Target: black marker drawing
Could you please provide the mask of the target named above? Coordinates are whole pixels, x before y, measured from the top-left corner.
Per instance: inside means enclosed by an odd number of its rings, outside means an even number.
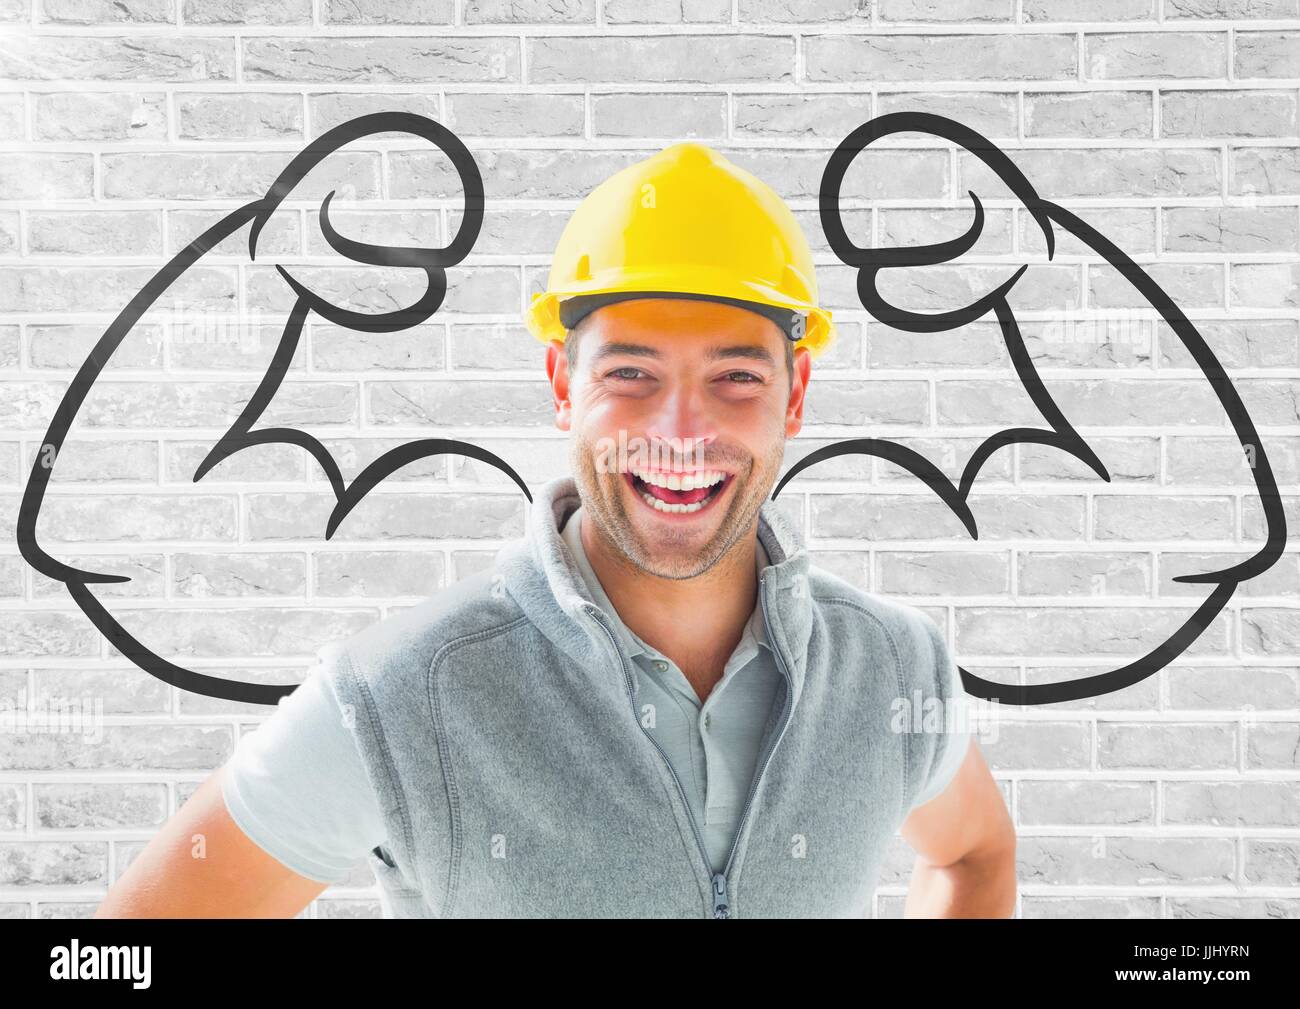
[[[335,305],[312,292],[279,263],[275,268],[297,297],[267,371],[238,418],[200,463],[192,479],[197,483],[221,461],[249,446],[281,443],[300,447],[309,453],[327,477],[336,502],[323,534],[327,540],[369,491],[399,469],[421,458],[454,453],[485,462],[508,475],[531,502],[530,490],[516,472],[494,453],[461,440],[419,439],[397,446],[371,462],[347,485],[337,462],[320,441],[305,431],[283,427],[256,427],[292,363],[306,320],[313,313],[338,326],[369,333],[396,333],[421,323],[440,308],[447,290],[446,268],[459,262],[470,252],[480,232],[485,211],[482,177],[470,152],[450,130],[428,117],[402,112],[386,112],[357,117],[326,132],[295,155],[264,196],[241,207],[215,223],[160,269],[113,320],[76,374],[55,413],[33,465],[19,510],[16,538],[23,557],[38,572],[65,584],[73,599],[101,633],[130,661],[163,681],[193,693],[249,703],[274,704],[298,684],[256,684],[207,675],[175,664],[156,654],[124,628],[95,595],[92,585],[130,581],[126,576],[76,569],[53,558],[37,543],[36,524],[60,450],[80,407],[111,357],[142,316],[157,302],[175,281],[225,239],[249,223],[249,257],[255,260],[259,234],[278,206],[311,169],[348,142],[377,133],[409,133],[432,142],[450,158],[464,187],[464,214],[455,238],[442,249],[375,246],[347,239],[332,227],[328,213],[333,191],[325,196],[319,209],[319,224],[333,250],[360,264],[420,268],[427,275],[427,289],[413,305],[380,314],[357,312]]]
[[[847,454],[877,456],[904,468],[922,480],[961,521],[973,540],[980,534],[967,500],[985,462],[1000,448],[1023,442],[1052,446],[1082,461],[1105,482],[1111,479],[1106,467],[1059,409],[1038,376],[1007,298],[1030,264],[1023,264],[1003,283],[961,309],[937,313],[915,313],[890,304],[876,288],[880,270],[946,264],[973,247],[983,228],[984,212],[977,194],[970,192],[975,217],[964,236],[924,247],[858,248],[847,237],[840,212],[840,189],[846,172],[858,154],[876,140],[900,132],[925,134],[956,143],[980,159],[1019,200],[1043,233],[1049,260],[1055,252],[1054,224],[1079,240],[1117,270],[1171,327],[1211,385],[1246,454],[1253,454],[1252,470],[1267,524],[1267,542],[1254,556],[1221,570],[1175,576],[1174,581],[1215,586],[1195,611],[1169,638],[1140,658],[1117,669],[1061,683],[1022,685],[991,682],[961,668],[962,683],[970,694],[1005,704],[1030,705],[1075,700],[1120,690],[1147,678],[1181,655],[1223,609],[1239,584],[1261,574],[1280,559],[1286,540],[1286,521],[1273,471],[1250,416],[1219,361],[1189,319],[1139,264],[1072,212],[1042,198],[1004,152],[977,132],[951,119],[928,113],[902,112],[876,117],[856,129],[838,146],[824,170],[819,197],[820,220],[829,244],[841,263],[858,269],[857,290],[863,306],[878,320],[903,332],[928,333],[954,330],[993,312],[1019,382],[1050,427],[1003,429],[981,443],[967,462],[956,487],[925,455],[885,438],[848,439],[813,451],[789,469],[774,489],[773,499],[790,479],[813,465]]]
[[[925,455],[885,438],[850,439],[811,452],[785,474],[773,491],[774,500],[788,481],[809,467],[844,454],[877,455],[917,475],[961,521],[974,540],[979,532],[967,499],[986,460],[1001,447],[1018,443],[1048,444],[1078,459],[1109,483],[1107,468],[1057,407],[1037,375],[1007,297],[1029,265],[1024,264],[1005,282],[960,310],[930,314],[910,312],[889,303],[876,288],[879,271],[952,262],[975,244],[983,228],[984,210],[973,191],[974,219],[965,236],[929,246],[871,249],[856,247],[847,237],[840,214],[839,193],[843,178],[856,155],[877,139],[898,132],[924,133],[956,143],[980,159],[1016,195],[1043,233],[1049,260],[1055,251],[1054,224],[1084,243],[1123,275],[1172,328],[1212,386],[1243,447],[1254,447],[1253,473],[1267,524],[1267,542],[1253,557],[1223,570],[1177,576],[1174,580],[1215,586],[1184,625],[1146,655],[1122,668],[1064,683],[1025,686],[995,683],[960,670],[967,692],[1006,704],[1029,705],[1085,698],[1123,689],[1155,673],[1184,652],[1224,608],[1239,584],[1264,572],[1280,558],[1286,538],[1286,522],[1272,470],[1249,415],[1223,369],[1191,322],[1146,272],[1115,245],[1068,210],[1041,198],[1004,152],[976,132],[952,120],[932,114],[900,113],[874,118],[851,133],[836,149],[824,171],[819,199],[821,222],[831,248],[842,263],[858,269],[859,300],[875,318],[902,331],[931,333],[955,329],[993,313],[1020,382],[1050,427],[1004,429],[979,444],[955,487]],[[232,426],[201,461],[192,479],[199,481],[223,460],[249,446],[283,442],[304,449],[326,474],[336,502],[323,533],[328,540],[350,512],[379,483],[414,460],[442,454],[458,454],[480,460],[507,474],[532,501],[525,482],[499,456],[466,442],[419,438],[384,453],[346,485],[339,465],[319,439],[296,428],[256,426],[291,365],[305,321],[313,313],[337,325],[361,332],[397,332],[419,324],[439,309],[446,292],[446,268],[464,259],[478,238],[484,211],[482,178],[468,149],[443,125],[420,115],[392,112],[359,117],[325,133],[295,157],[264,196],[236,210],[211,227],[155,274],[106,330],[70,384],[37,453],[19,511],[17,537],[22,556],[38,572],[65,583],[74,600],[110,642],[141,669],[186,691],[250,703],[274,704],[297,684],[261,685],[205,675],[170,663],[134,638],[103,606],[91,586],[130,580],[124,576],[81,570],[53,559],[37,542],[36,525],[56,460],[75,416],[113,353],[142,316],[174,282],[220,242],[249,223],[249,256],[255,259],[258,236],[273,211],[314,165],[349,141],[378,132],[408,132],[433,142],[451,158],[465,189],[465,214],[455,239],[444,249],[397,248],[369,245],[344,238],[329,223],[330,192],[318,211],[321,230],[331,248],[359,263],[424,269],[428,288],[413,305],[381,315],[349,311],[317,296],[281,265],[275,266],[297,298],[266,374]]]

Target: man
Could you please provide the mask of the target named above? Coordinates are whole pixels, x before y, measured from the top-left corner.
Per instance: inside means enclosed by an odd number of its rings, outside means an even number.
[[[552,261],[549,288],[529,307],[528,327],[544,343],[557,427],[570,433],[572,476],[548,482],[531,507],[528,536],[503,548],[493,567],[323,653],[323,663],[171,819],[110,891],[98,915],[292,916],[364,858],[377,875],[387,916],[837,917],[866,913],[887,847],[899,831],[918,853],[905,910],[910,916],[1009,917],[1015,905],[1014,834],[1004,803],[974,740],[952,716],[961,709],[961,684],[938,627],[918,609],[863,592],[812,565],[793,528],[769,500],[789,439],[800,431],[813,358],[833,339],[830,313],[818,306],[811,253],[791,212],[769,187],[701,144],[677,144],[615,175],[593,191],[569,220]]]

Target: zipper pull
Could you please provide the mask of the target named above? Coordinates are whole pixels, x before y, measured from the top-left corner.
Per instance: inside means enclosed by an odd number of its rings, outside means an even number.
[[[722,873],[715,873],[713,877],[713,918],[729,918],[727,898],[727,883],[726,876]]]

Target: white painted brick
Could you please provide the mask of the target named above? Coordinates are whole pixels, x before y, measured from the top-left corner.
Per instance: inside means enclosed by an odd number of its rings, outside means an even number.
[[[1300,4],[1295,0],[1164,0],[1163,9],[1164,18],[1168,21],[1179,19],[1229,19],[1233,20],[1262,19],[1282,19],[1300,14]]]
[[[805,56],[809,81],[911,82],[932,80],[945,81],[1056,81],[1075,80],[1077,72],[1077,50],[1073,36],[1041,34],[1025,35],[838,35],[818,34],[805,38]]]
[[[38,17],[40,21],[55,24],[82,25],[131,24],[167,24],[175,22],[175,5],[169,0],[126,0],[122,2],[103,0],[38,0]]]
[[[1164,91],[1160,97],[1160,136],[1171,138],[1198,137],[1266,137],[1294,135],[1296,131],[1296,95],[1293,91],[1250,90],[1235,91],[1216,90],[1212,91]]]
[[[1100,91],[1096,92],[1045,93],[1025,94],[1025,133],[1027,137],[1055,138],[1062,137],[1143,138],[1152,136],[1152,97],[1147,92]]]
[[[595,20],[596,0],[468,0],[464,7],[464,20],[466,24],[592,24]]]
[[[562,82],[621,83],[791,83],[794,78],[794,39],[773,35],[696,36],[676,34],[647,36],[620,36],[617,42],[599,38],[547,35],[525,40],[530,83],[549,84]]]
[[[256,36],[241,41],[244,81],[388,83],[442,81],[509,83],[519,81],[519,40],[498,36],[477,38],[466,36],[427,39],[404,37],[341,37],[329,38]]]
[[[322,0],[319,6],[322,23],[330,24],[369,25],[451,25],[455,20],[456,0]]]
[[[715,22],[730,22],[732,15],[732,0],[699,0],[685,5],[678,0],[602,0],[604,21],[609,25],[632,24],[697,24]]]
[[[145,34],[133,36],[47,34],[29,35],[14,33],[6,37],[0,47],[0,78],[9,81],[91,81],[166,82],[233,81],[235,73],[235,41],[229,36]]]
[[[448,93],[446,97],[446,125],[462,138],[478,136],[508,137],[582,137],[584,128],[584,103],[582,94],[554,93],[556,94],[522,92]],[[382,104],[385,109],[401,108],[402,95],[389,96]],[[411,105],[428,98],[423,96],[411,96]],[[374,96],[346,96],[367,99],[373,103]]]
[[[28,218],[27,245],[29,253],[59,255],[156,256],[162,253],[162,216],[155,211],[54,211],[30,214]]]
[[[943,3],[938,0],[878,0],[879,18],[886,22],[919,23],[968,23],[973,24],[1006,23],[1015,20],[1015,3],[1011,0],[959,0],[949,3]]]
[[[1254,147],[1229,149],[1232,184],[1229,192],[1235,195],[1262,196],[1283,196],[1300,194],[1300,147]]]
[[[1088,79],[1102,81],[1107,80],[1220,78],[1226,75],[1227,59],[1227,33],[1197,32],[1141,33],[1099,33],[1085,36],[1083,68]]]
[[[1132,781],[1045,781],[1023,780],[1017,786],[1018,812],[1024,825],[1044,826],[1121,825],[1154,826],[1156,809],[1156,788],[1154,782]]]
[[[567,470],[569,446],[550,416],[543,349],[519,319],[574,205],[607,176],[672,141],[699,138],[774,186],[806,232],[841,337],[815,367],[802,434],[785,449],[786,467],[845,436],[878,435],[925,455],[952,481],[988,433],[1044,421],[1013,375],[1004,338],[991,315],[949,333],[905,333],[871,319],[824,237],[817,203],[828,151],[874,114],[929,112],[952,117],[999,143],[1044,198],[1063,202],[1141,263],[1186,312],[1231,377],[1268,451],[1290,532],[1300,527],[1300,169],[1296,92],[1300,7],[1295,0],[881,0],[524,0],[47,0],[0,4],[0,161],[0,698],[98,698],[110,720],[98,744],[0,733],[0,917],[85,917],[160,824],[268,709],[180,692],[138,669],[104,642],[59,583],[29,571],[14,544],[21,491],[59,398],[113,317],[162,265],[232,208],[261,195],[303,141],[368,112],[406,110],[439,119],[472,149],[488,197],[480,235],[469,258],[450,267],[442,309],[410,333],[355,333],[312,319],[262,423],[301,426],[320,438],[349,481],[371,460],[417,436],[465,436],[512,464],[532,487]],[[41,541],[60,561],[131,578],[95,589],[108,608],[159,652],[210,674],[269,684],[300,681],[319,647],[488,566],[502,542],[523,532],[525,503],[503,472],[459,455],[433,456],[402,467],[323,541],[333,500],[322,468],[297,446],[266,444],[235,453],[195,484],[193,472],[246,403],[269,363],[293,301],[276,266],[336,303],[375,314],[416,301],[427,285],[419,271],[355,265],[326,243],[316,212],[327,191],[339,233],[369,244],[444,247],[463,219],[464,187],[445,154],[418,137],[362,137],[317,166],[268,222],[250,263],[246,228],[217,243],[171,290],[178,303],[148,312],[109,360],[60,456],[42,518]],[[1167,323],[1123,330],[1137,293],[1083,243],[1058,228],[1051,262],[1036,223],[972,153],[906,133],[859,153],[843,179],[845,229],[857,244],[906,247],[950,240],[970,226],[972,189],[987,211],[981,239],[960,263],[881,274],[881,291],[918,311],[963,306],[1028,262],[1012,298],[1029,356],[1058,405],[1108,467],[1110,483],[1052,445],[1020,444],[986,458],[970,498],[978,540],[915,477],[884,459],[848,455],[801,473],[776,504],[807,533],[813,561],[867,590],[907,598],[938,621],[962,666],[994,682],[1035,685],[1081,678],[1141,656],[1180,625],[1208,587],[1171,579],[1247,559],[1266,533],[1251,471],[1213,390]],[[1294,886],[1300,848],[1300,557],[1293,550],[1245,585],[1176,663],[1120,692],[1006,712],[984,754],[1017,819],[1021,917],[1300,917]],[[362,867],[310,910],[315,917],[378,916]],[[900,917],[914,853],[897,838],[875,901],[876,917]],[[241,313],[259,313],[236,334],[220,326]]]
[[[1232,838],[1153,837],[1149,834],[1132,837],[1105,837],[1100,845],[1094,837],[1031,837],[1021,839],[1017,849],[1019,878],[1027,888],[1044,884],[1075,886],[1114,885],[1145,888],[1160,884],[1190,886],[1226,885],[1234,880],[1235,844]]]
[[[845,3],[840,0],[737,0],[737,11],[740,23],[771,23],[812,22],[839,24],[865,23],[870,17],[869,5],[861,2]]]
[[[166,96],[163,92],[97,92],[91,93],[72,91],[33,95],[33,138],[42,141],[117,141],[136,140],[165,141],[168,133],[168,118]]]
[[[1039,148],[1015,152],[1014,159],[1020,170],[1032,181],[1039,195],[1049,199],[1114,199],[1118,193],[1127,198],[1218,197],[1221,184],[1220,159],[1217,152],[1203,148],[1142,148],[1092,149],[1082,159],[1077,151],[1064,148]],[[959,156],[959,189],[987,193],[1000,187],[984,164],[969,153],[961,152]]]
[[[902,111],[926,112],[943,115],[963,123],[992,140],[1000,140],[1017,137],[1019,133],[1019,119],[1016,94],[1000,92],[924,91],[882,91],[878,97],[878,113],[887,114]]]
[[[175,98],[177,114],[177,138],[184,140],[222,140],[299,139],[303,133],[303,101],[299,95],[278,93],[268,94],[230,92],[220,94],[178,93]]]
[[[309,25],[312,17],[311,0],[201,0],[182,0],[182,16],[185,24],[232,25],[250,24],[255,25]]]
[[[1244,31],[1236,34],[1234,60],[1235,75],[1240,79],[1261,78],[1294,78],[1300,68],[1300,32],[1288,31]]]
[[[0,153],[0,190],[8,200],[48,201],[52,200],[87,199],[93,195],[93,157],[88,153],[32,153]]]
[[[726,95],[721,93],[703,94],[646,94],[593,95],[592,104],[593,137],[659,137],[673,139],[721,140],[726,134]]]
[[[1096,0],[1087,7],[1088,20],[1102,22],[1119,22],[1155,20],[1155,10],[1159,0]],[[1075,22],[1082,20],[1080,6],[1071,0],[1022,0],[1022,10],[1025,21],[1030,23]]]

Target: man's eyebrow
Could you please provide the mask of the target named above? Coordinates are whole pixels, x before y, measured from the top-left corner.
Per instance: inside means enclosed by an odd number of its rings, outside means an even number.
[[[736,346],[717,346],[710,349],[707,354],[708,361],[712,361],[736,358],[761,362],[775,366],[775,360],[773,356],[765,347],[753,345],[738,345]]]
[[[647,345],[623,342],[610,342],[602,345],[593,352],[592,359],[592,364],[606,357],[618,355],[626,355],[644,357],[657,357],[661,356],[657,348]]]
[[[741,359],[762,362],[774,366],[776,362],[773,356],[765,347],[754,345],[729,345],[727,346],[714,346],[708,350],[706,357],[709,362],[728,359]],[[624,342],[611,342],[600,346],[592,355],[593,363],[610,356],[621,355],[654,358],[662,357],[658,348],[648,345]]]

